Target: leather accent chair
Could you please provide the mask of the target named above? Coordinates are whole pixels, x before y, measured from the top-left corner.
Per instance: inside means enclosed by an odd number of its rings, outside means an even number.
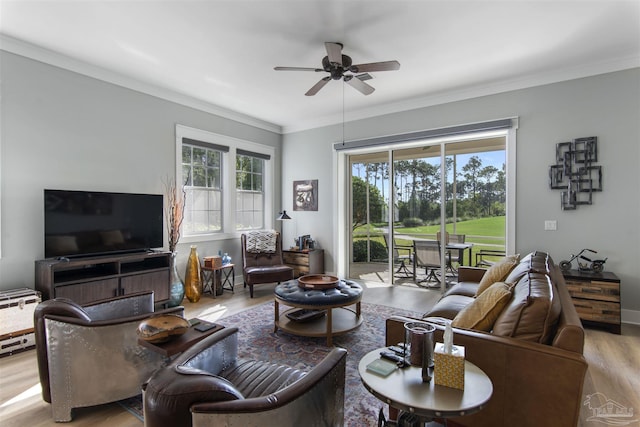
[[[294,272],[293,268],[284,264],[282,253],[281,234],[277,232],[275,252],[249,252],[247,249],[247,234],[242,234],[241,239],[243,270],[244,287],[249,286],[250,292],[250,297],[253,298],[253,288],[255,284],[278,283],[294,279]]]
[[[170,365],[157,371],[143,387],[143,394],[145,427],[262,426],[343,426],[346,350],[336,347],[316,366],[307,372],[281,365],[264,361],[244,361],[238,359],[238,347],[237,328],[225,328],[206,338],[176,358]]]
[[[96,302],[84,307],[68,299],[60,298],[44,301],[37,306],[34,313],[36,352],[43,400],[51,404],[53,417],[56,422],[67,422],[72,420],[72,409],[117,401],[140,394],[142,384],[157,369],[166,364],[165,358],[160,354],[138,344],[137,329],[139,323],[153,315],[169,313],[183,315],[183,306],[155,312],[153,292],[148,291]]]

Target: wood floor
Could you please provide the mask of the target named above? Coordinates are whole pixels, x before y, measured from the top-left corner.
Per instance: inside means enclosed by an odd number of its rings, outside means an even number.
[[[623,325],[621,336],[587,328],[585,354],[589,364],[583,396],[598,392],[617,403],[633,410],[634,414],[640,415],[640,326]],[[50,406],[41,399],[35,351],[30,350],[0,359],[0,425],[4,427],[35,427],[60,425],[52,422]],[[249,308],[273,300],[273,285],[263,285],[255,287],[255,298],[249,298],[248,291],[237,285],[235,294],[225,291],[224,295],[214,299],[206,294],[198,304],[184,303],[187,317],[196,317],[213,321]],[[408,285],[398,285],[394,287],[374,282],[366,282],[363,302],[386,305],[421,312],[434,303],[440,295],[437,291],[422,289]],[[80,427],[142,427],[140,421],[115,403],[101,406],[75,410],[72,425]],[[600,427],[598,422],[588,421],[591,411],[583,405],[580,426]]]

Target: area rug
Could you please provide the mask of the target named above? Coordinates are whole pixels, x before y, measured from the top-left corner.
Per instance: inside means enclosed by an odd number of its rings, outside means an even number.
[[[217,322],[227,327],[239,327],[239,358],[267,360],[307,370],[319,363],[332,349],[326,345],[326,338],[312,338],[295,336],[282,331],[274,332],[273,316],[274,304],[270,302],[221,319]],[[380,408],[386,406],[367,391],[361,383],[357,368],[360,359],[367,353],[384,345],[385,320],[392,315],[418,317],[419,313],[374,304],[362,303],[363,323],[358,329],[333,338],[334,345],[348,350],[346,367],[345,404],[345,427],[367,427],[376,425]],[[126,409],[142,420],[142,406],[140,396],[119,403]]]

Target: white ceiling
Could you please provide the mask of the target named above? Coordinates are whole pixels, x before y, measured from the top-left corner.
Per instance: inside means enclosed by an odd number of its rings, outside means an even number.
[[[0,0],[0,30],[3,49],[20,53],[37,50],[52,63],[54,58],[66,58],[58,63],[159,95],[175,98],[194,105],[254,117],[284,133],[341,121],[347,120],[612,71],[640,66],[640,0],[505,1],[407,0],[380,1],[360,0],[289,0],[182,1]],[[344,52],[356,63],[397,60],[402,64],[399,71],[377,72],[369,83],[377,90],[367,97],[341,82],[332,81],[313,98],[303,94],[324,75],[319,73],[274,71],[273,66],[321,67],[325,41],[344,43]],[[33,45],[62,54],[52,56]]]

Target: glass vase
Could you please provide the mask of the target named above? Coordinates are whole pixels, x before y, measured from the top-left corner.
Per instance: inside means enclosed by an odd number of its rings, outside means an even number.
[[[172,251],[170,261],[170,293],[168,307],[175,307],[180,305],[185,295],[185,287],[183,282],[178,273],[176,259],[177,253]]]
[[[229,253],[224,253],[224,256],[222,256],[222,265],[226,265],[231,263],[231,257],[227,254]]]
[[[196,244],[191,246],[190,254],[188,258],[185,276],[185,294],[187,298],[191,303],[195,303],[199,301],[201,297],[203,289],[202,287],[201,270]]]

